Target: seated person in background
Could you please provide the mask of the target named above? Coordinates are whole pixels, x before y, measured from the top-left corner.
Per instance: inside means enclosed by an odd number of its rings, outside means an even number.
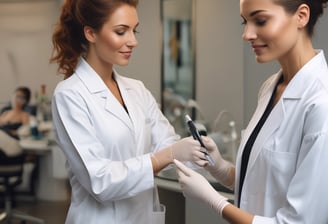
[[[11,104],[11,108],[8,109],[4,111],[0,114],[0,130],[4,131],[5,132],[12,137],[16,139],[19,139],[19,134],[18,136],[17,130],[21,127],[25,125],[28,126],[29,124],[29,117],[30,117],[29,113],[24,110],[24,109],[28,104],[30,100],[31,94],[31,90],[27,87],[21,86],[16,89]]]
[[[30,113],[26,111],[26,108],[29,103],[31,96],[31,92],[29,88],[24,86],[19,86],[15,91],[10,106],[3,108],[0,113],[0,149],[8,156],[13,156],[17,155],[23,152],[19,144],[19,136],[24,135],[29,135],[30,125],[29,126],[30,117]],[[23,190],[30,185],[30,178],[35,166],[36,157],[33,155],[26,155],[25,157],[23,181],[21,185],[15,189]]]

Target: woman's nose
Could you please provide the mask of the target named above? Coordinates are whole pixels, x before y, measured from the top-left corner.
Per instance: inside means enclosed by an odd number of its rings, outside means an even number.
[[[131,47],[132,48],[137,46],[138,44],[138,42],[135,34],[134,32],[130,35],[129,36],[129,37],[127,41],[127,46]]]
[[[255,30],[252,26],[248,25],[246,25],[244,29],[244,31],[242,35],[243,40],[248,41],[250,41],[256,39],[257,36]]]

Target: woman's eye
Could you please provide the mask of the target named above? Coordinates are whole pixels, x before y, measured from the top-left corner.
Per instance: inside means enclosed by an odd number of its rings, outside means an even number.
[[[121,31],[116,31],[116,34],[119,35],[120,35],[120,36],[125,34],[125,31],[123,29],[122,31],[120,30]]]
[[[265,19],[260,19],[256,21],[256,23],[258,26],[262,26],[265,25],[266,21]]]

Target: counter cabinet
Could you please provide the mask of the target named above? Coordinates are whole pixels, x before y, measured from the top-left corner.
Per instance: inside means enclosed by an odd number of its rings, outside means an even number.
[[[155,177],[155,182],[158,187],[159,196],[161,203],[166,206],[166,224],[197,224],[201,223],[212,224],[227,224],[227,222],[207,206],[200,202],[195,200],[184,197],[181,191],[180,186],[176,179],[159,175]],[[233,202],[234,197],[233,192],[225,188],[221,185],[217,183],[210,181],[214,188],[215,188],[223,195]]]

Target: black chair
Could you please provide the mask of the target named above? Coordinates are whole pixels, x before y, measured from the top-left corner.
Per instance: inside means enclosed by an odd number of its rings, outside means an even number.
[[[45,222],[44,220],[26,214],[15,210],[11,207],[14,199],[14,188],[19,185],[22,181],[22,177],[24,160],[24,153],[16,156],[8,157],[0,148],[0,184],[4,189],[4,205],[5,211],[2,213],[0,213],[0,221],[5,220],[9,223],[15,219],[20,220],[24,223],[29,222],[29,223],[44,224]]]

